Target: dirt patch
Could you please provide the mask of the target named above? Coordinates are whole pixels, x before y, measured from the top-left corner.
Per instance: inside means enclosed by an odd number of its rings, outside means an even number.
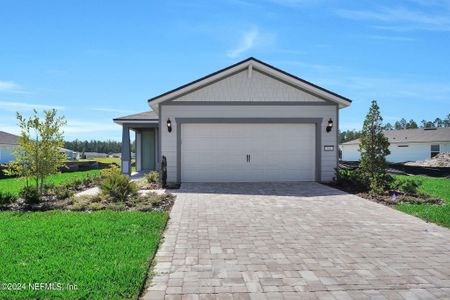
[[[410,166],[434,167],[450,167],[450,153],[441,153],[430,159],[426,160],[421,160],[413,162],[406,162],[405,165]]]

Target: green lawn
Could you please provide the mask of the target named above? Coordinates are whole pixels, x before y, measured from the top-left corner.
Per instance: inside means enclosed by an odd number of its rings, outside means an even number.
[[[82,179],[91,174],[99,174],[102,170],[91,170],[87,171],[73,172],[64,173],[60,173],[49,177],[46,182],[51,183],[56,185],[69,183],[77,179]],[[21,189],[25,186],[25,179],[21,178],[8,178],[6,179],[0,179],[0,191],[10,192],[17,195]]]
[[[136,299],[145,281],[149,265],[160,240],[160,235],[165,226],[167,219],[167,213],[118,212],[108,211],[89,213],[62,212],[47,212],[19,213],[4,212],[0,214],[0,299],[46,299],[53,298],[76,299]],[[64,290],[34,290],[28,285],[35,283],[53,283],[56,289],[61,286]],[[25,285],[15,286],[22,290],[10,291],[1,283],[19,283]],[[76,289],[67,289],[68,285],[76,286]]]
[[[116,163],[120,165],[120,158],[117,158],[108,157],[104,158],[97,158],[87,159],[83,159],[77,160],[81,162],[86,161],[95,161],[103,163]]]
[[[446,204],[441,206],[435,205],[399,205],[395,208],[407,213],[421,218],[425,220],[445,226],[450,228],[450,179],[442,178],[436,178],[421,176],[407,176],[409,178],[419,179],[422,183],[422,185],[419,189],[420,192],[438,197],[446,201]],[[401,177],[407,177],[405,176],[398,176]]]

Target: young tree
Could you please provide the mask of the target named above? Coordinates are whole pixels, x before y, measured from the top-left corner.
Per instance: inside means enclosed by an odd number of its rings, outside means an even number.
[[[360,164],[359,169],[360,173],[368,179],[371,195],[377,195],[382,194],[386,183],[386,169],[387,165],[385,157],[390,154],[388,139],[383,134],[383,130],[382,119],[379,108],[375,99],[372,103],[364,122],[362,132],[361,131],[359,150],[361,153]]]
[[[66,123],[65,118],[57,116],[57,111],[53,109],[44,112],[44,119],[40,118],[36,110],[33,110],[35,114],[27,119],[17,112],[17,117],[21,131],[19,139],[19,145],[14,153],[16,160],[9,164],[8,173],[27,178],[27,187],[30,178],[34,179],[36,191],[42,193],[43,187],[47,176],[57,173],[64,164],[66,157],[64,153],[60,152],[60,148],[64,145],[63,133],[61,129]]]

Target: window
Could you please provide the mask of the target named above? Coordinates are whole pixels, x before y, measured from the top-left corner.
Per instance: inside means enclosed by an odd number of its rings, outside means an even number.
[[[440,145],[431,145],[431,158],[432,158],[438,154],[440,153]]]

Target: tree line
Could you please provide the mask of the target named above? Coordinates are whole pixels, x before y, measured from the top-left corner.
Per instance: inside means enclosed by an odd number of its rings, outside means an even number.
[[[115,153],[121,153],[121,142],[116,141],[112,140],[103,141],[97,140],[80,140],[76,139],[72,141],[65,141],[63,147],[80,153],[87,152],[108,153],[106,154]],[[131,146],[131,151],[135,152],[134,140]]]
[[[393,123],[387,123],[383,126],[383,130],[400,130],[405,129],[428,128],[439,128],[450,127],[450,114],[449,113],[445,119],[437,118],[433,121],[429,120],[423,120],[418,123],[415,120],[411,119],[408,121],[404,118]],[[361,131],[355,130],[346,130],[339,133],[339,142],[342,143],[356,139],[361,137]]]

